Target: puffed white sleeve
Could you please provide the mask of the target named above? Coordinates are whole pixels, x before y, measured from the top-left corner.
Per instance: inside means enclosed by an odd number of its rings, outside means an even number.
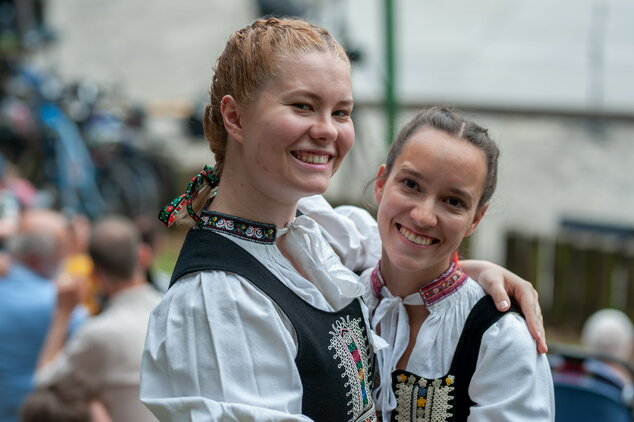
[[[311,421],[301,414],[302,385],[294,360],[297,349],[295,335],[290,322],[270,299],[241,276],[219,271],[207,271],[184,276],[168,292],[151,314],[142,362],[141,377],[141,400],[162,422],[199,421]]]
[[[381,242],[376,221],[370,213],[362,208],[351,206],[341,206],[333,208],[321,194],[303,198],[298,203],[299,211],[315,220],[321,226],[323,235],[330,244],[342,261],[345,266],[354,271],[359,272],[376,265],[381,256]]]
[[[468,422],[495,422],[500,421],[529,422],[554,421],[554,388],[550,369],[546,356],[537,353],[534,340],[530,336],[524,319],[516,314],[507,314],[485,332],[483,336],[476,368],[469,389],[469,396],[477,404],[471,407]]]

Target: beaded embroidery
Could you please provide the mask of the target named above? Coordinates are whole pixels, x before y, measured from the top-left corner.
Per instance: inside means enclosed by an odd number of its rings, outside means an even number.
[[[451,374],[443,378],[431,379],[424,379],[406,371],[398,370],[393,372],[393,386],[397,401],[397,405],[393,412],[392,419],[397,422],[439,422],[452,421],[452,412],[454,397],[454,378]]]
[[[274,244],[276,237],[276,229],[275,225],[260,223],[216,212],[203,211],[201,217],[201,221],[197,227],[199,229],[219,231],[238,237],[259,243],[268,244]]]
[[[347,414],[352,414],[349,421],[375,422],[377,420],[374,411],[370,415],[366,415],[369,406],[374,407],[371,397],[371,379],[368,347],[364,334],[365,327],[361,319],[347,316],[339,318],[332,327],[329,350],[334,350],[334,358],[339,360],[338,367],[344,369],[343,377],[347,379],[344,385],[349,390],[346,395],[351,397],[347,405],[353,408]],[[363,419],[358,419],[363,415]]]

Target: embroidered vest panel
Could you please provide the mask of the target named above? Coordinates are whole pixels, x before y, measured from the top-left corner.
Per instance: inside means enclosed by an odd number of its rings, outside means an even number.
[[[456,348],[448,374],[440,378],[434,379],[427,379],[404,370],[396,370],[392,372],[392,388],[396,395],[397,405],[392,413],[391,421],[398,422],[466,422],[471,407],[475,404],[468,395],[468,390],[477,362],[482,336],[487,329],[506,313],[497,310],[491,297],[487,295],[479,300],[472,309],[466,321]],[[519,312],[514,307],[507,311]]]
[[[291,321],[298,339],[298,351],[295,361],[303,386],[302,413],[317,421],[329,421],[376,422],[375,408],[371,396],[371,370],[373,363],[373,354],[368,338],[368,332],[358,298],[337,312],[322,311],[308,304],[287,287],[253,256],[234,242],[214,232],[199,228],[192,228],[186,238],[173,273],[171,285],[187,273],[209,270],[218,270],[236,273],[246,278],[274,301]]]

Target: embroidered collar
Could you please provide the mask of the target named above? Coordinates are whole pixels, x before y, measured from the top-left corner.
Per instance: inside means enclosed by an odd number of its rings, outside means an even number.
[[[380,270],[380,265],[381,261],[379,260],[373,270],[371,274],[371,286],[373,293],[376,298],[380,298],[382,297],[381,293],[381,289],[385,284],[383,277]]]
[[[454,292],[464,284],[468,277],[454,259],[452,259],[449,268],[442,274],[434,280],[422,287],[419,291],[425,306],[431,306]],[[377,298],[382,298],[381,289],[385,284],[380,268],[380,260],[371,273],[371,285],[373,293]]]
[[[274,244],[276,237],[276,225],[257,222],[217,212],[203,211],[201,214],[201,221],[196,227],[204,230],[211,230],[223,232],[240,238],[264,244]]]
[[[425,306],[430,306],[456,291],[460,287],[464,284],[468,277],[464,272],[453,259],[448,269],[436,279],[422,287],[419,291],[423,299]]]

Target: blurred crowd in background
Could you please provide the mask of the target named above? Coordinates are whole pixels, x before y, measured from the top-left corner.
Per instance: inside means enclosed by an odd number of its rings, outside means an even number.
[[[35,49],[55,40],[55,34],[46,24],[43,1],[4,1],[0,1],[0,422],[31,421],[151,421],[156,420],[138,399],[140,360],[149,314],[167,287],[169,275],[157,269],[155,259],[164,241],[164,228],[156,218],[157,209],[174,196],[174,173],[168,160],[153,147],[145,129],[145,110],[88,81],[65,83],[55,73],[42,71],[30,65],[29,56]]]
[[[155,420],[138,400],[139,368],[148,315],[167,288],[170,274],[159,270],[156,260],[168,240],[166,233],[156,218],[157,211],[178,193],[180,176],[157,138],[147,130],[146,110],[120,93],[87,80],[68,83],[53,72],[32,66],[29,56],[36,49],[57,39],[55,32],[46,22],[45,0],[0,0],[0,422],[91,421],[95,422]],[[579,374],[578,368],[585,365],[583,382],[588,383],[587,373],[600,374],[601,383],[591,385],[595,391],[607,388],[606,396],[621,396],[630,408],[634,397],[631,366],[634,330],[627,314],[611,309],[594,313],[583,327],[580,349],[553,350],[551,357],[555,380],[565,383]],[[285,2],[290,14],[303,14],[309,1],[281,2],[271,0],[257,2],[259,14],[272,14]],[[200,137],[200,109],[194,109],[186,127]],[[587,359],[587,350],[606,360]],[[558,413],[566,399],[558,399]],[[572,395],[571,408],[580,397]],[[577,376],[571,385],[581,384]]]

